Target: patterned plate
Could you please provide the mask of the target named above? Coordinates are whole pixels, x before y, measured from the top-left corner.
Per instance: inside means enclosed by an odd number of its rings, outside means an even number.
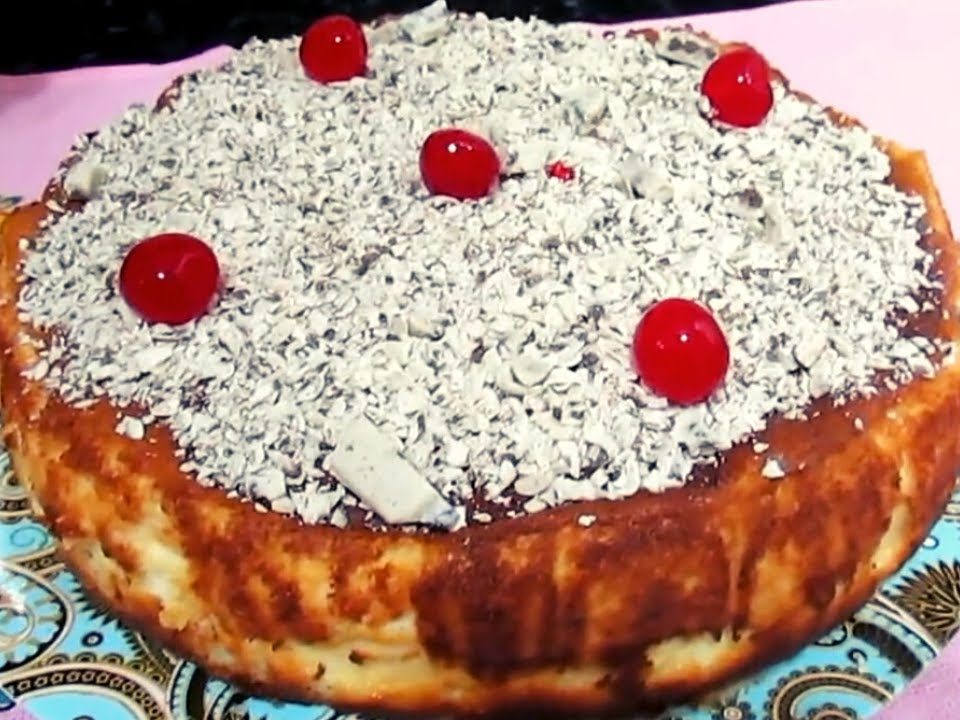
[[[283,704],[246,696],[192,664],[175,657],[119,623],[85,596],[75,578],[54,556],[56,542],[33,517],[24,490],[15,482],[6,453],[0,453],[0,685],[0,720],[26,719],[33,715],[40,720],[345,720],[349,717],[322,706]],[[853,720],[867,717],[907,684],[960,629],[960,485],[946,513],[906,567],[859,613],[792,658],[717,696],[710,704],[673,709],[658,720]]]

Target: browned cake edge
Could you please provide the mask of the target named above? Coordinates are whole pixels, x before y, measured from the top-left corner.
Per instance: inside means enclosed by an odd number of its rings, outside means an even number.
[[[22,378],[37,352],[18,338],[29,330],[18,320],[20,238],[31,235],[48,210],[37,204],[19,209],[0,226],[0,386],[5,438],[18,478],[30,489],[38,512],[61,541],[61,553],[87,589],[123,620],[223,677],[266,695],[381,711],[475,714],[508,711],[609,712],[662,704],[698,694],[795,650],[857,609],[919,545],[949,497],[960,460],[960,365],[949,365],[932,378],[836,409],[825,402],[810,422],[773,422],[761,439],[796,469],[778,482],[761,477],[762,460],[745,445],[728,454],[715,484],[568,506],[451,534],[410,535],[302,525],[290,517],[258,511],[180,473],[169,432],[154,426],[141,442],[115,434],[116,411],[105,402],[84,411],[66,406],[40,385]],[[957,248],[923,155],[890,145],[896,184],[926,197],[930,236],[946,286],[941,333],[956,341],[960,275]],[[588,528],[577,523],[582,514],[597,518]]]

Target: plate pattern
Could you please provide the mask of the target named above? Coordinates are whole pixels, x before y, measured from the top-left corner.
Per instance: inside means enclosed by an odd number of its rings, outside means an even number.
[[[118,622],[85,595],[74,576],[56,559],[56,542],[34,516],[24,490],[17,484],[5,453],[0,457],[0,720],[34,716],[39,720],[364,720],[323,706],[303,706],[249,697],[197,667],[174,656]],[[862,610],[792,658],[717,693],[699,705],[674,708],[656,720],[863,720],[888,701],[937,656],[942,647],[960,631],[960,484],[945,513],[913,558]]]

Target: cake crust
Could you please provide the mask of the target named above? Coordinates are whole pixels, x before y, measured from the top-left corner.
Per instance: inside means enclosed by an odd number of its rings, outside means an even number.
[[[757,438],[793,470],[777,481],[762,475],[762,461],[745,442],[726,454],[714,478],[657,494],[642,493],[626,500],[584,502],[447,534],[415,534],[303,525],[291,517],[264,512],[197,483],[179,469],[173,436],[157,424],[139,441],[115,433],[117,410],[105,401],[87,409],[72,408],[23,374],[38,356],[22,335],[36,332],[18,318],[18,269],[24,252],[43,250],[20,244],[51,211],[39,202],[16,210],[0,227],[0,331],[4,436],[18,477],[30,490],[43,519],[61,540],[61,553],[87,589],[126,622],[216,673],[262,694],[370,711],[478,715],[512,712],[612,713],[684,700],[790,653],[855,610],[918,546],[950,496],[960,459],[960,365],[946,364],[935,376],[839,406],[819,401],[805,421],[773,420]],[[930,244],[945,291],[931,332],[956,344],[960,275],[956,245],[923,155],[886,143],[898,187],[924,196]]]

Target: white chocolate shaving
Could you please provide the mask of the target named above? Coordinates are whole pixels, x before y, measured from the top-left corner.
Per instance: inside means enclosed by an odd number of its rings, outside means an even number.
[[[389,524],[423,524],[452,529],[463,524],[464,513],[447,502],[395,449],[395,443],[366,418],[360,417],[346,424],[340,434],[336,448],[327,458],[327,470]]]

